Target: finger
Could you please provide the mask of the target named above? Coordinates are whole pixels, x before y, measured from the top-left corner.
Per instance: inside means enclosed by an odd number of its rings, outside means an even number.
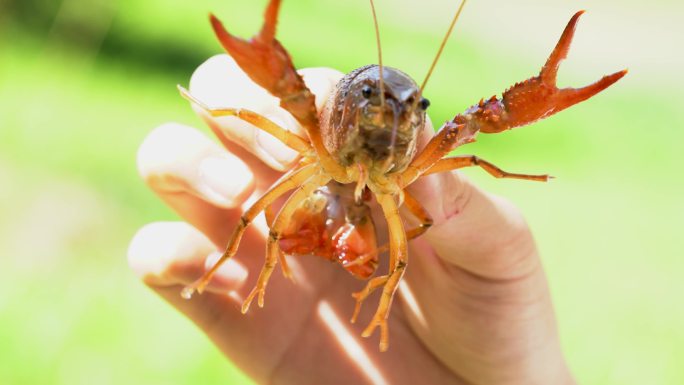
[[[190,193],[219,207],[228,208],[239,206],[254,190],[254,177],[251,171],[240,159],[229,153],[195,129],[176,123],[167,123],[156,128],[149,134],[140,146],[137,157],[137,164],[141,176],[154,190],[162,194],[174,194],[180,192]]]
[[[405,276],[404,287],[400,287],[403,309],[406,313],[408,321],[425,346],[448,367],[467,378],[476,378],[496,367],[503,373],[520,366],[521,362],[510,357],[529,357],[533,360],[544,361],[549,357],[559,357],[554,316],[545,278],[531,234],[517,209],[505,200],[485,193],[460,174],[455,172],[430,175],[415,185],[414,195],[424,204],[435,219],[435,224],[422,237],[412,242],[412,263]],[[500,378],[489,377],[488,384],[501,382]],[[520,337],[534,335],[533,341]]]
[[[128,257],[130,267],[150,288],[203,329],[222,350],[229,352],[235,348],[232,344],[245,345],[248,341],[240,341],[252,337],[238,334],[232,338],[226,338],[225,334],[236,326],[239,331],[247,320],[240,312],[239,302],[232,293],[243,285],[247,276],[247,271],[238,262],[231,260],[225,263],[215,274],[203,294],[195,296],[190,300],[183,299],[180,295],[182,287],[195,280],[202,272],[208,255],[216,250],[212,244],[202,233],[183,222],[159,222],[147,225],[138,231],[129,246]]]
[[[176,285],[186,285],[194,281],[205,269],[207,264],[212,264],[220,255],[212,242],[198,230],[184,222],[155,222],[147,225],[140,229],[133,238],[128,249],[128,259],[130,267],[145,283],[153,287],[164,287]],[[224,292],[240,288],[247,277],[247,271],[238,261],[230,260],[219,268],[209,284],[206,290],[217,292]]]
[[[260,183],[273,183],[275,172],[252,157],[250,163],[259,163],[254,167],[247,167],[242,160],[231,154],[204,135],[195,129],[175,123],[170,123],[161,126],[151,132],[138,150],[138,165],[140,174],[155,193],[182,218],[206,235],[218,249],[223,250],[242,213],[244,205],[254,190],[254,177],[258,178]],[[254,245],[264,245],[265,235],[268,231],[261,220],[257,220],[244,235],[244,242]],[[247,263],[250,268],[259,263],[258,259],[251,258]],[[239,253],[237,259],[243,258],[245,253]],[[254,195],[260,195],[263,191],[258,189]],[[201,270],[195,277],[202,275]]]
[[[175,123],[167,123],[153,130],[144,141],[138,152],[138,166],[140,174],[154,192],[184,219],[204,233],[219,247],[224,247],[230,230],[234,226],[242,212],[241,206],[254,190],[254,176],[258,177],[240,159],[229,153],[197,130]]]
[[[317,295],[306,290],[305,286],[294,286],[283,277],[275,276],[269,287],[274,294],[285,293],[279,300],[272,294],[268,305],[265,309],[254,309],[247,315],[241,314],[240,305],[245,293],[241,293],[248,274],[244,266],[232,259],[219,268],[204,292],[188,300],[181,297],[181,289],[202,274],[204,265],[214,263],[207,255],[215,255],[216,248],[201,232],[184,222],[158,222],[147,225],[140,229],[131,242],[128,252],[129,266],[150,288],[198,325],[220,349],[245,371],[261,381],[266,381],[266,374],[273,371],[303,327],[307,326],[307,336],[322,334],[320,330],[312,331],[308,319],[312,317],[310,309],[317,300]],[[321,338],[314,338],[316,345],[321,346]]]
[[[304,130],[288,112],[279,106],[279,100],[257,85],[241,70],[230,56],[221,53],[209,59],[198,67],[190,80],[190,91],[196,98],[212,108],[228,107],[248,109],[264,116],[286,129],[304,136]],[[193,106],[195,110],[209,125],[219,137],[224,137],[238,144],[276,170],[283,171],[291,167],[298,154],[275,138],[250,124],[235,117],[211,117],[199,107]],[[316,106],[320,110],[337,82],[343,75],[336,70],[321,68],[300,70],[306,84],[316,96]]]
[[[506,279],[526,274],[538,266],[538,256],[532,235],[524,219],[517,208],[506,200],[483,191],[458,171],[422,177],[410,187],[411,191],[433,217],[434,225],[424,234],[424,239],[439,257],[448,262],[481,276],[496,279]]]
[[[318,111],[320,112],[332,94],[337,84],[344,75],[343,73],[334,69],[325,67],[318,67],[314,68],[305,68],[298,71],[298,72],[303,78],[306,85],[315,97],[315,104]]]

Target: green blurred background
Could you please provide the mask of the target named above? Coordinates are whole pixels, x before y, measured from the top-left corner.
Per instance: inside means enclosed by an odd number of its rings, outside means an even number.
[[[224,359],[195,327],[147,290],[126,267],[126,250],[129,239],[142,224],[176,217],[141,184],[135,168],[136,148],[150,130],[167,120],[202,126],[175,89],[175,83],[187,84],[194,67],[220,50],[207,24],[206,13],[213,10],[231,30],[248,37],[259,28],[265,1],[223,0],[170,1],[166,0],[0,0],[0,384],[250,384],[250,380]],[[589,10],[580,23],[572,51],[560,74],[561,85],[581,85],[628,66],[629,76],[594,99],[532,126],[493,136],[484,136],[459,152],[477,154],[511,171],[553,174],[559,178],[548,185],[494,180],[478,170],[465,171],[487,189],[511,199],[524,210],[541,248],[557,310],[562,341],[571,367],[582,384],[684,384],[684,236],[683,174],[684,158],[684,84],[681,73],[684,4],[673,0],[643,1],[594,0],[581,3],[567,0],[526,0],[513,2],[478,0],[469,3],[426,92],[432,102],[431,119],[439,123],[474,103],[538,72],[570,16],[581,6]],[[367,1],[295,0],[284,2],[279,35],[299,67],[336,65],[343,72],[377,60],[372,25]],[[422,79],[457,4],[456,0],[377,0],[386,63]]]

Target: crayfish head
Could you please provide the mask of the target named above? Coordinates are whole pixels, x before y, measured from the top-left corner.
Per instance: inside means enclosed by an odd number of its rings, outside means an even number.
[[[380,79],[380,68],[376,65],[369,65],[353,71],[342,78],[322,115],[322,135],[328,151],[344,166],[362,164],[368,169],[370,174],[386,174],[403,171],[414,156],[416,149],[417,136],[425,121],[425,111],[429,104],[428,100],[420,97],[419,88],[413,79],[398,69],[383,66],[382,83]]]

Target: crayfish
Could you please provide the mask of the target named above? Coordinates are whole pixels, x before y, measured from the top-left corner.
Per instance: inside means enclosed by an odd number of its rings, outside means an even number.
[[[211,25],[222,46],[253,81],[279,99],[280,106],[291,114],[307,133],[305,137],[287,130],[265,117],[245,109],[235,108],[209,109],[179,86],[183,96],[213,116],[234,116],[270,134],[300,154],[299,162],[243,213],[221,258],[197,281],[183,290],[182,295],[188,299],[195,291],[201,292],[220,265],[235,255],[245,230],[261,212],[266,211],[269,231],[265,262],[255,286],[243,303],[242,312],[247,312],[254,298],[263,307],[267,283],[279,261],[286,277],[293,275],[286,261],[286,255],[317,255],[338,263],[357,278],[369,280],[364,289],[353,294],[357,304],[351,321],[356,319],[362,302],[376,289],[382,290],[378,308],[362,335],[367,338],[379,326],[381,331],[380,350],[388,350],[387,319],[396,290],[408,264],[407,242],[427,232],[432,223],[430,215],[405,188],[422,176],[468,167],[478,166],[495,177],[540,181],[547,181],[550,176],[509,173],[476,156],[445,156],[461,145],[474,141],[477,133],[496,133],[533,123],[589,98],[613,84],[626,74],[626,70],[616,72],[582,88],[557,88],[556,77],[560,62],[566,57],[581,11],[572,17],[539,75],[514,85],[498,97],[482,100],[443,124],[423,149],[417,149],[417,133],[424,126],[429,103],[422,92],[465,2],[460,6],[425,79],[420,86],[410,77],[400,70],[382,65],[382,61],[353,70],[341,79],[322,110],[317,112],[312,93],[294,67],[289,54],[275,37],[280,0],[270,0],[265,12],[265,22],[259,33],[247,41],[230,34],[217,18],[210,14]],[[374,200],[380,207],[389,228],[389,244],[377,246],[375,229],[369,206]],[[406,230],[398,211],[402,204],[421,222],[418,227]],[[389,272],[373,277],[381,253],[389,249]],[[275,200],[291,193],[278,213],[272,213]],[[378,27],[373,6],[378,48],[380,52]]]

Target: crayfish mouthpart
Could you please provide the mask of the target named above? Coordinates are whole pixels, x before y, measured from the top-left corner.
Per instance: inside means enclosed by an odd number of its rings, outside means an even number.
[[[195,291],[195,288],[191,287],[187,286],[189,287],[184,287],[181,291],[180,296],[184,299],[188,300],[191,299]]]

